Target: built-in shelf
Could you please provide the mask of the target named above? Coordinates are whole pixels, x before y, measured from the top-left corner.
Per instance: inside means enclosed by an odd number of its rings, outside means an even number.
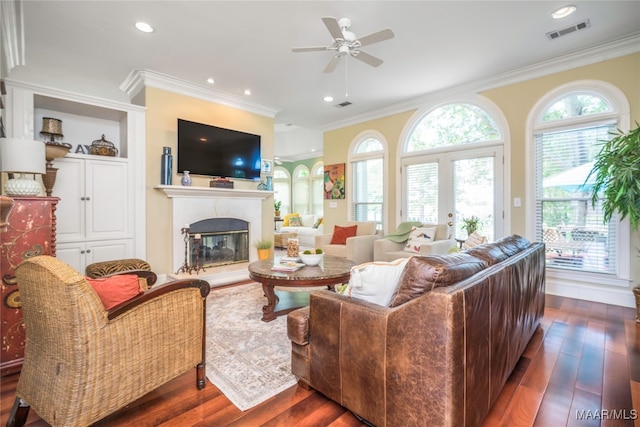
[[[182,186],[165,185],[160,185],[153,187],[156,189],[164,192],[166,196],[170,198],[183,197],[214,198],[254,198],[264,200],[275,193],[272,191],[241,189],[237,189],[210,187]]]

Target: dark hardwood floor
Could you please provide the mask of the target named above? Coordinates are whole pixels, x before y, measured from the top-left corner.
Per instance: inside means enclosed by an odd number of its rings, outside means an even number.
[[[632,309],[547,295],[545,315],[541,325],[531,341],[484,423],[484,427],[503,426],[640,426],[640,420],[632,420],[636,410],[640,411],[640,324],[636,324]],[[348,411],[314,391],[295,386],[254,408],[245,412],[240,411],[210,383],[200,392],[195,388],[195,370],[177,378],[97,424],[105,426],[365,426]],[[18,374],[1,378],[1,425],[5,425],[13,400],[18,378]],[[32,409],[27,422],[28,426],[47,426]]]

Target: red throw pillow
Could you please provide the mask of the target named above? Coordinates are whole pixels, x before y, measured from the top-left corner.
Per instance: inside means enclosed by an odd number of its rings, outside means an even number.
[[[345,227],[338,226],[334,226],[334,230],[331,242],[331,244],[346,244],[346,240],[347,238],[356,236],[357,229],[357,225]]]
[[[108,310],[119,304],[132,298],[143,292],[140,286],[137,275],[133,274],[126,274],[109,277],[93,279],[86,277],[87,282],[89,283],[99,296],[105,309]]]

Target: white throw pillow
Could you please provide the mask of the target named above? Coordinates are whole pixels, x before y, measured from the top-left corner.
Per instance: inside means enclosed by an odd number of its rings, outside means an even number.
[[[305,227],[313,227],[315,221],[314,219],[314,215],[300,215],[301,221],[301,225]]]
[[[404,251],[415,253],[420,253],[420,248],[422,244],[434,241],[435,237],[436,229],[435,227],[429,228],[424,228],[412,227],[407,243],[405,244]]]
[[[398,281],[409,258],[402,258],[389,262],[371,262],[365,263],[352,267],[350,280],[344,294],[351,297],[360,299],[380,305],[385,306],[389,306],[392,297],[398,285]]]

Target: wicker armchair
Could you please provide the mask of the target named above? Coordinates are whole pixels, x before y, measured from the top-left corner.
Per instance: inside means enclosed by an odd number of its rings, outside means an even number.
[[[82,275],[58,259],[48,256],[38,256],[22,262],[15,270],[20,289],[26,334],[25,356],[16,392],[16,398],[6,426],[22,426],[25,422],[31,406],[43,420],[54,426],[88,426],[116,411],[192,368],[196,366],[196,385],[199,390],[205,386],[205,300],[211,288],[206,281],[189,279],[167,283],[148,290],[106,312],[98,296]]]

